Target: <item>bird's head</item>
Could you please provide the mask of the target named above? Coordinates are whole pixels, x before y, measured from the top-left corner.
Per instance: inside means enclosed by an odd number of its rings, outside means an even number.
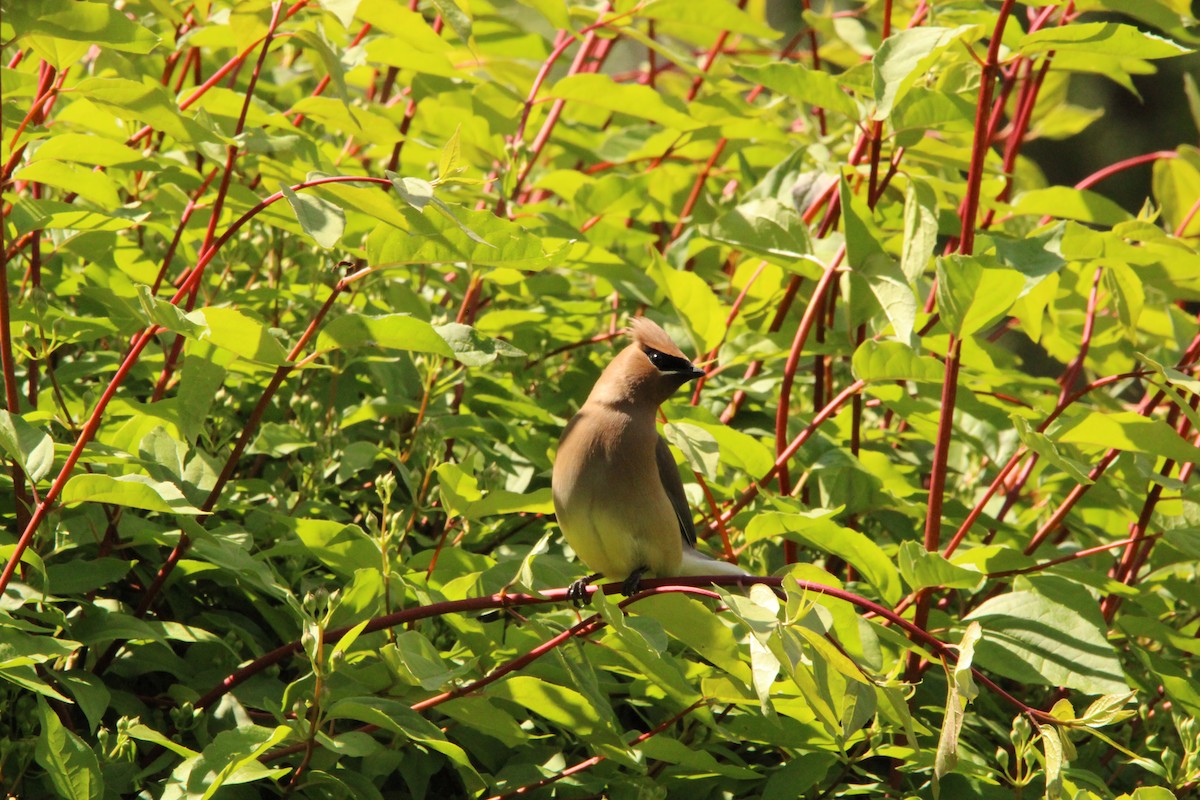
[[[601,392],[601,399],[613,403],[627,403],[657,407],[686,383],[705,375],[704,370],[697,367],[688,359],[659,325],[644,317],[631,319],[629,333],[633,341],[608,365],[594,390]]]

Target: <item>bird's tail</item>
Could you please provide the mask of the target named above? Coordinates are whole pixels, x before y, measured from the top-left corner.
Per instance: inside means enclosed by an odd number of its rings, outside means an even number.
[[[731,563],[711,558],[690,547],[685,546],[679,568],[676,577],[719,575],[749,575],[743,568]]]

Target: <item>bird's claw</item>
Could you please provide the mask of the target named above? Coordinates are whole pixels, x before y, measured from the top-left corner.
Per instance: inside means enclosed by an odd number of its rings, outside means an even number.
[[[641,578],[646,569],[643,567],[635,570],[628,576],[622,584],[622,593],[628,597],[637,593],[639,589]]]
[[[595,574],[577,579],[568,586],[568,597],[576,608],[583,608],[587,603],[588,594],[587,589],[590,584],[597,576]]]

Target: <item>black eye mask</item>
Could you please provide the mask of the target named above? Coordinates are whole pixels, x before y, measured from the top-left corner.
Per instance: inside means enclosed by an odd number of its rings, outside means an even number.
[[[643,351],[652,363],[660,372],[675,373],[690,373],[694,371],[694,367],[687,359],[667,354],[649,347],[643,347]]]

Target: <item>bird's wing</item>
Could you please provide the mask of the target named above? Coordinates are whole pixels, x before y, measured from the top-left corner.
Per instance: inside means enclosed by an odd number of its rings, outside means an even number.
[[[677,517],[682,538],[687,545],[692,547],[696,545],[697,539],[690,508],[688,504],[678,469],[665,439],[660,434],[657,438],[655,455],[660,479]]]

